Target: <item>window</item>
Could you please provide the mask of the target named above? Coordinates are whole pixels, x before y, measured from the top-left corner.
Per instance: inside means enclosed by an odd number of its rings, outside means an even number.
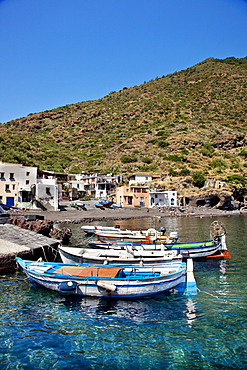
[[[10,192],[10,186],[11,185],[7,184],[5,186],[5,192]]]
[[[26,176],[29,176],[30,174],[30,172],[26,172]]]
[[[15,190],[15,184],[13,184],[12,187],[13,190]]]
[[[48,186],[46,189],[46,193],[47,195],[51,195],[50,190],[50,188]]]
[[[5,179],[5,173],[3,173],[5,172],[1,173],[1,179]]]
[[[29,180],[26,180],[26,185],[29,185]]]
[[[10,180],[14,180],[14,173],[10,173],[10,178],[9,176]]]
[[[0,201],[2,204],[3,198],[3,196],[0,196]]]

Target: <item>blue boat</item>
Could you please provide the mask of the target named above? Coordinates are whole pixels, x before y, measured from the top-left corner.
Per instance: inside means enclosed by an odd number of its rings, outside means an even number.
[[[193,264],[191,259],[190,264],[186,270],[186,263],[181,262],[176,265],[150,266],[151,267],[133,266],[108,266],[84,264],[75,265],[73,264],[54,263],[39,261],[27,261],[17,257],[16,260],[27,276],[32,285],[36,287],[42,287],[62,293],[84,296],[109,297],[115,297],[122,298],[151,296],[176,290],[183,293],[196,293],[196,285],[193,273]]]

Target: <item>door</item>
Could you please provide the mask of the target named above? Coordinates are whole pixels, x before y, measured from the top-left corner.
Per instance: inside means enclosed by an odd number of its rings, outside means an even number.
[[[9,206],[14,206],[14,197],[6,197],[6,204]]]

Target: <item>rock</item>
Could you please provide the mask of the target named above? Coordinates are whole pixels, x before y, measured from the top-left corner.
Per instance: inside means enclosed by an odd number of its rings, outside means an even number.
[[[8,219],[7,223],[9,223],[15,225],[24,229],[30,230],[43,235],[48,237],[50,232],[53,228],[53,221],[45,220],[40,220],[40,219],[32,221],[28,221],[22,216],[12,216]]]
[[[68,244],[69,242],[69,240],[72,235],[72,233],[70,229],[68,228],[63,228],[59,229],[52,229],[50,232],[49,236],[56,239],[61,240],[62,244]]]

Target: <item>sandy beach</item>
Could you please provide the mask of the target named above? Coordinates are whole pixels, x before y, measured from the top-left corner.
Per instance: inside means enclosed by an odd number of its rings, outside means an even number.
[[[95,201],[85,201],[84,203],[87,210],[79,210],[72,207],[71,206],[69,201],[60,202],[60,210],[58,211],[23,210],[19,210],[12,212],[7,212],[13,216],[24,215],[38,215],[42,216],[47,220],[53,221],[55,223],[89,223],[98,220],[106,220],[113,219],[111,220],[156,217],[211,217],[237,215],[241,213],[238,211],[223,211],[211,208],[201,207],[197,207],[177,208],[160,210],[155,208],[111,208],[99,209],[94,206]]]

